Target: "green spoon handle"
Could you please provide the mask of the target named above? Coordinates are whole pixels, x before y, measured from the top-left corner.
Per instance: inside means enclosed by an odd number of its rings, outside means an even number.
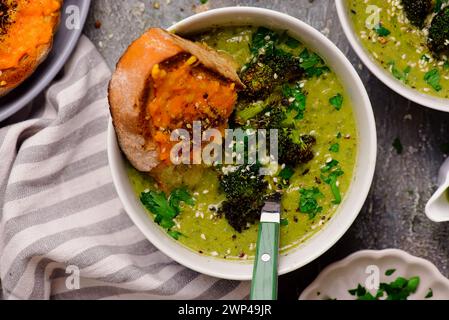
[[[278,259],[279,237],[279,223],[275,222],[261,222],[259,226],[257,249],[256,255],[250,296],[251,300],[277,300],[278,273]]]

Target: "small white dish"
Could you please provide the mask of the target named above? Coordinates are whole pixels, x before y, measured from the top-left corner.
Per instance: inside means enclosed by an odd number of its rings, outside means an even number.
[[[428,202],[425,209],[425,213],[429,219],[435,222],[444,222],[449,221],[449,157],[440,169],[438,179],[438,183],[439,187],[438,189]]]
[[[280,275],[293,271],[311,262],[325,252],[337,242],[350,227],[358,215],[367,197],[372,181],[375,169],[377,150],[377,143],[375,121],[369,98],[361,80],[354,68],[343,53],[328,39],[317,30],[297,19],[285,14],[271,10],[251,7],[230,7],[202,12],[186,19],[168,29],[183,35],[193,34],[219,26],[264,26],[277,30],[287,30],[291,36],[303,42],[312,50],[320,55],[337,75],[351,98],[353,105],[358,134],[358,154],[352,182],[343,202],[330,221],[318,232],[304,243],[280,257],[279,268]],[[211,258],[192,251],[171,238],[158,226],[151,219],[134,193],[125,168],[125,160],[118,145],[114,129],[111,121],[108,132],[108,155],[113,181],[124,208],[132,220],[145,236],[161,251],[179,263],[198,272],[220,278],[238,280],[250,280],[252,276],[252,263]]]
[[[349,11],[347,7],[347,0],[336,0],[336,6],[339,19],[345,34],[355,52],[369,70],[381,81],[388,87],[400,95],[416,103],[427,107],[433,109],[445,112],[449,112],[449,100],[432,96],[422,93],[407,86],[403,83],[395,78],[391,73],[386,70],[378,63],[374,59],[370,53],[365,48],[354,31],[353,24],[349,15]]]
[[[435,266],[430,262],[424,259],[413,256],[401,250],[395,249],[380,250],[382,251],[366,250],[357,252],[340,261],[329,266],[324,270],[320,274],[315,281],[304,290],[299,299],[302,300],[320,300],[324,299],[351,300],[356,299],[347,291],[355,288],[360,284],[366,287],[365,283],[372,272],[373,266],[378,268],[380,282],[390,283],[400,276],[408,279],[415,276],[420,276],[420,283],[416,292],[409,297],[409,300],[445,300],[449,299],[449,280],[443,276]],[[389,276],[385,275],[386,270],[395,269],[394,273]],[[432,297],[425,299],[430,289],[432,290]],[[373,294],[377,293],[375,289],[369,291]]]

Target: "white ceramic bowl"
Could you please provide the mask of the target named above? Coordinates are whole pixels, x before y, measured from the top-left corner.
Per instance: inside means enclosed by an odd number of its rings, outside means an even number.
[[[449,300],[449,280],[443,276],[433,264],[424,259],[413,256],[403,251],[395,249],[387,249],[379,251],[366,250],[357,252],[340,261],[329,266],[324,270],[320,274],[315,281],[306,288],[300,296],[300,300],[320,300],[330,298],[340,300],[354,300],[355,298],[349,294],[348,290],[356,288],[358,284],[364,285],[369,275],[366,272],[368,266],[375,266],[379,268],[380,282],[390,283],[400,276],[407,278],[418,276],[420,277],[420,283],[417,291],[408,298],[411,300],[424,300],[426,295],[431,287],[433,294],[432,300]],[[397,269],[391,276],[386,276],[385,272],[390,269]],[[376,289],[370,292],[375,293]]]
[[[352,21],[349,15],[349,11],[346,4],[347,0],[336,0],[336,4],[338,16],[345,34],[354,50],[367,68],[382,82],[391,89],[400,95],[418,104],[437,110],[445,112],[449,112],[449,99],[445,99],[436,97],[422,93],[407,86],[396,78],[388,71],[381,66],[364,47],[359,38],[355,33]]]
[[[359,136],[359,147],[356,167],[352,184],[345,198],[338,211],[330,221],[314,236],[305,243],[280,258],[279,274],[284,274],[307,264],[322,254],[338,241],[341,236],[346,232],[357,216],[364,202],[369,191],[375,169],[376,153],[376,131],[374,118],[370,102],[365,89],[359,77],[351,64],[337,47],[320,33],[306,24],[290,16],[277,12],[264,9],[244,7],[233,7],[208,11],[188,18],[170,28],[180,34],[188,34],[206,30],[216,26],[245,25],[260,25],[279,30],[289,30],[290,35],[302,41],[321,56],[339,77],[353,101],[354,109]],[[203,256],[184,247],[172,239],[150,219],[138,199],[133,192],[125,170],[125,163],[117,142],[113,126],[110,123],[108,137],[108,151],[109,161],[115,186],[126,211],[134,222],[147,238],[160,250],[176,261],[198,272],[225,279],[246,280],[252,279],[252,264],[234,261],[222,260]]]

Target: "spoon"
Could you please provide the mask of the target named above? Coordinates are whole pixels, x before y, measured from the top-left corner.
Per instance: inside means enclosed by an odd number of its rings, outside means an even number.
[[[262,210],[258,233],[257,248],[253,272],[250,300],[277,300],[278,274],[279,237],[280,219],[280,194],[276,193],[267,199]]]
[[[428,202],[425,209],[425,213],[429,219],[435,222],[442,222],[449,221],[449,157],[440,169],[438,179],[439,188],[431,198]]]

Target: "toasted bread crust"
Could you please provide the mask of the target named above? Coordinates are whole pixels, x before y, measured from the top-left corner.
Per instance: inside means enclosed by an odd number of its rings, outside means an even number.
[[[109,101],[112,118],[120,147],[133,166],[140,171],[148,172],[160,164],[159,153],[156,142],[146,140],[144,130],[146,121],[144,111],[146,101],[152,97],[152,83],[151,72],[154,65],[159,64],[182,53],[189,53],[197,57],[201,64],[220,75],[234,82],[239,86],[243,86],[235,70],[227,60],[214,51],[205,47],[183,39],[161,29],[155,28],[149,30],[138,39],[132,43],[119,61],[116,70],[113,75],[109,87]]]
[[[21,59],[16,67],[4,70],[0,70],[0,82],[5,81],[6,85],[0,87],[0,97],[4,96],[14,89],[18,86],[34,73],[37,68],[47,57],[52,47],[54,35],[57,29],[60,22],[60,13],[51,16],[51,22],[50,22],[53,27],[53,36],[49,42],[39,46],[35,48],[34,52],[26,55]],[[57,0],[62,4],[63,0]]]

